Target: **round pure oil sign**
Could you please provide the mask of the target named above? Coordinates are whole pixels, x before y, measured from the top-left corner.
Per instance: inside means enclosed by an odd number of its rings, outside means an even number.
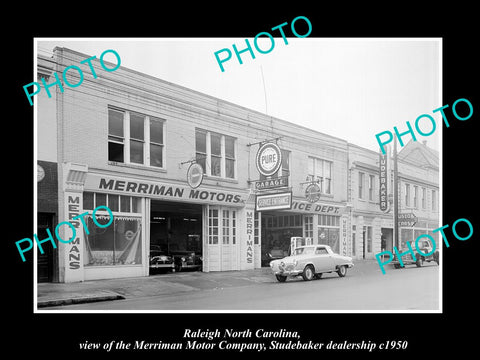
[[[281,165],[282,161],[282,157],[280,148],[274,143],[266,143],[261,145],[257,153],[256,158],[256,165],[258,170],[262,175],[266,176],[270,176],[275,174],[279,169]]]

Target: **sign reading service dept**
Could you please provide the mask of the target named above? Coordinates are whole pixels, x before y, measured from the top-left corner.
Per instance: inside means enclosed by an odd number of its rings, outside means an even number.
[[[260,174],[267,176],[271,176],[278,172],[282,163],[282,156],[281,151],[277,144],[269,142],[262,144],[256,154],[256,166]]]

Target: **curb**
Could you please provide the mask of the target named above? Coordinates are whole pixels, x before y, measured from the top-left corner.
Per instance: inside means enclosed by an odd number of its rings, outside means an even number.
[[[76,304],[106,301],[118,300],[125,299],[125,297],[118,294],[111,293],[113,294],[95,294],[83,296],[67,298],[50,299],[42,300],[37,301],[37,308],[59,306]]]

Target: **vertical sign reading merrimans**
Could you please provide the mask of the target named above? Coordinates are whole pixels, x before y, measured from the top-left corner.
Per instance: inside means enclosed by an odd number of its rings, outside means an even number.
[[[388,171],[387,169],[387,165],[388,151],[385,155],[380,152],[379,159],[379,177],[380,181],[379,192],[379,202],[380,210],[384,212],[388,212],[388,206],[387,185],[387,175]]]

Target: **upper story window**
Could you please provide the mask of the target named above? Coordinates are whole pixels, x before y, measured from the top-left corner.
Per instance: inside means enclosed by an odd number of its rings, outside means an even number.
[[[411,198],[410,191],[410,184],[405,184],[405,206],[410,206],[410,196]]]
[[[109,108],[108,111],[108,160],[123,163],[138,164],[160,168],[164,168],[164,120],[154,117],[134,112]]]
[[[375,182],[375,176],[373,175],[369,175],[368,192],[369,190],[369,200],[372,201],[374,200]]]
[[[359,199],[363,199],[364,197],[364,179],[365,175],[363,172],[359,172],[358,175],[359,175],[358,180],[358,197]]]
[[[232,179],[236,179],[236,139],[233,137],[200,129],[195,129],[196,160],[203,168],[206,175]]]
[[[421,203],[422,209],[425,209],[426,207],[426,188],[422,187],[422,194]]]
[[[309,157],[308,160],[308,178],[313,181],[317,181],[320,188],[321,193],[326,194],[331,194],[332,192],[331,186],[332,176],[332,162],[330,161]]]

